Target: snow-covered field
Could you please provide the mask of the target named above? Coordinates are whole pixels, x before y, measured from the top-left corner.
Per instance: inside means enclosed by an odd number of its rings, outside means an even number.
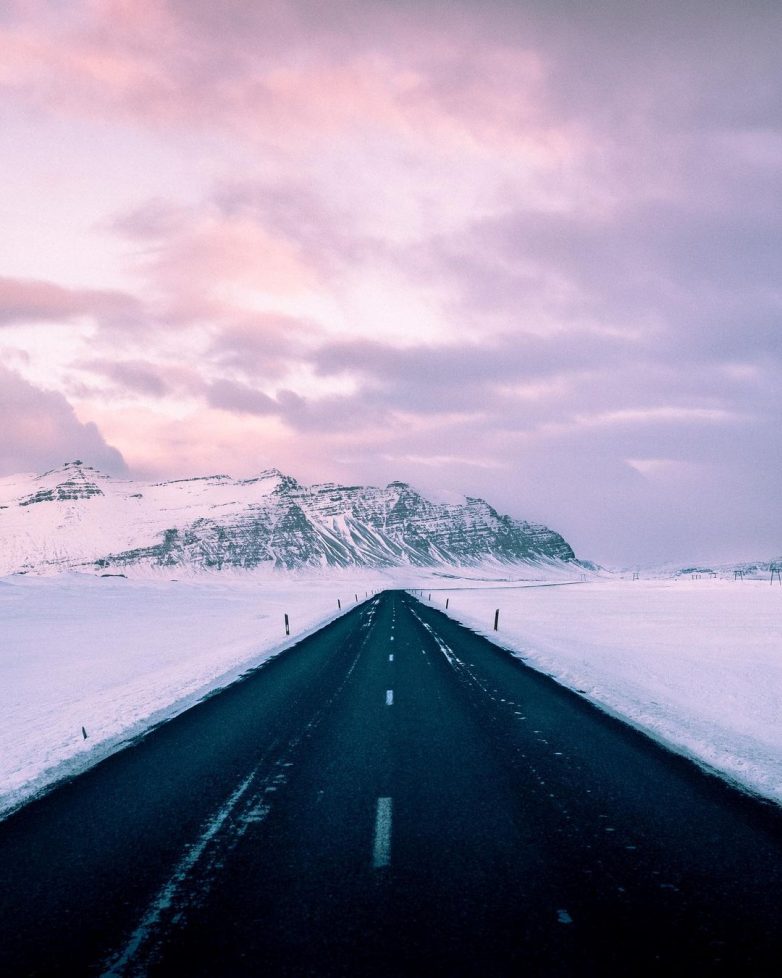
[[[214,576],[187,582],[133,580],[69,574],[51,577],[22,576],[0,580],[0,814],[61,777],[83,769],[160,720],[168,718],[338,615],[337,598],[345,609],[353,606],[359,585],[372,586],[362,577],[335,579],[302,579]],[[290,615],[291,637],[285,637],[284,614]]]
[[[440,571],[347,572],[308,576],[217,574],[182,581],[106,578],[75,574],[0,579],[0,815],[61,777],[81,770],[154,724],[177,713],[338,615],[337,597],[347,609],[368,590],[392,587],[420,588],[441,609],[449,598],[448,613],[524,657],[526,661],[675,748],[752,790],[782,803],[782,587],[764,581],[688,580],[629,581],[610,577],[538,587],[535,582],[555,576],[552,569],[530,569],[510,581],[497,568],[446,574]],[[500,631],[492,632],[495,608],[500,608]],[[284,635],[283,615],[290,614],[291,637]],[[582,576],[562,570],[557,580]]]
[[[759,580],[684,579],[649,581],[606,579],[561,586],[432,590],[432,604],[442,609],[449,598],[449,614],[524,658],[530,664],[674,748],[750,790],[782,803],[782,586]],[[494,613],[500,608],[499,631],[493,632]]]

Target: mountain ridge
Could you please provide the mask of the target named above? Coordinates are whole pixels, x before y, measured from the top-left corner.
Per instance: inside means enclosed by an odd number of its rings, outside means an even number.
[[[39,476],[23,475],[0,478],[0,574],[89,568],[97,572],[119,571],[131,567],[188,568],[195,571],[266,566],[289,569],[316,567],[470,566],[488,562],[504,564],[576,561],[574,551],[561,535],[545,526],[502,515],[480,497],[464,497],[464,503],[434,502],[407,483],[396,480],[383,487],[319,483],[307,487],[274,467],[245,480],[221,474],[154,482],[115,479],[76,459]]]

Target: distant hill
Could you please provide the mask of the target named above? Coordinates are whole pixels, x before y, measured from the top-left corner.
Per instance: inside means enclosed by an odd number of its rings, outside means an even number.
[[[772,569],[776,577],[776,571],[782,571],[782,555],[778,558],[770,560],[763,560],[723,564],[690,566],[677,569],[673,576],[677,577],[708,576],[727,578],[741,577],[749,579],[756,579],[761,578],[771,580]]]

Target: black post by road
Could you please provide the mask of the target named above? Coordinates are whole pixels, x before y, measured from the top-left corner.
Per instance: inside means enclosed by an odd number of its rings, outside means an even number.
[[[446,599],[446,603],[445,607],[447,611],[449,604],[449,598]]]
[[[289,617],[287,613],[286,612],[284,616],[285,628],[285,632],[286,636],[290,635],[289,621]]]
[[[494,630],[496,631],[498,630],[498,626],[499,614],[500,612],[498,608],[495,612],[494,626]]]
[[[339,598],[338,600],[338,609],[342,610],[341,609],[341,602]]]

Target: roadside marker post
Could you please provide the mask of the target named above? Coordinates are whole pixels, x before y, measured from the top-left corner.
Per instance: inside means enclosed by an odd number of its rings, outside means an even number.
[[[447,597],[445,606],[446,610],[447,610],[449,606],[449,598],[448,599]]]
[[[498,624],[500,611],[498,608],[495,612],[494,625],[494,631],[498,631]]]
[[[290,636],[289,617],[287,613],[286,612],[284,616],[285,632],[286,636]]]
[[[338,609],[342,610],[341,609],[341,602],[339,598],[338,600]]]

